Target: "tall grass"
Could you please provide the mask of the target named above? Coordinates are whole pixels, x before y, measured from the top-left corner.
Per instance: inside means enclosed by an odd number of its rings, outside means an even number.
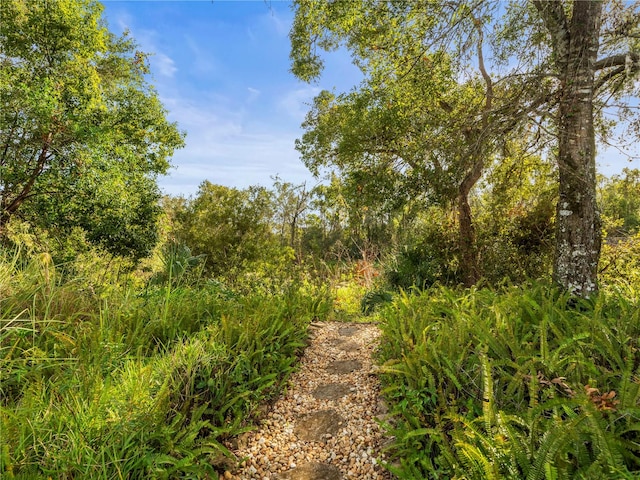
[[[0,455],[0,475],[4,478],[215,478],[232,459],[224,441],[248,428],[263,402],[278,394],[295,365],[300,348],[304,345],[308,322],[327,311],[326,299],[292,286],[278,295],[258,294],[241,297],[217,282],[186,282],[171,276],[166,280],[142,285],[138,279],[121,275],[117,280],[96,268],[88,272],[83,265],[54,266],[47,256],[25,258],[18,252],[0,259]],[[112,268],[108,261],[97,261],[92,267]]]
[[[583,478],[636,478],[640,473],[640,304],[619,294],[603,294],[594,301],[578,303],[546,286],[538,284],[526,287],[510,287],[497,292],[484,289],[465,291],[437,288],[410,295],[402,294],[383,313],[384,336],[380,352],[387,395],[398,420],[392,430],[397,440],[391,449],[398,463],[392,468],[400,478],[530,479]]]

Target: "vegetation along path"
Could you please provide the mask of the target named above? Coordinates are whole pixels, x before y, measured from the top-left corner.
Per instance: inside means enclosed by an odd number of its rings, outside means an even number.
[[[378,462],[382,458],[381,447],[384,441],[383,433],[376,419],[386,414],[384,403],[379,397],[380,385],[373,371],[372,354],[377,345],[380,330],[372,324],[339,323],[329,322],[312,325],[311,341],[301,361],[300,370],[293,375],[287,393],[276,402],[257,430],[246,434],[239,440],[234,452],[243,462],[236,472],[226,472],[225,478],[232,479],[331,480],[354,478],[361,479],[387,479],[391,477]]]

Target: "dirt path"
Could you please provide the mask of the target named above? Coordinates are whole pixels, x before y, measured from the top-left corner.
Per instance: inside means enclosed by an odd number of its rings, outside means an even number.
[[[243,435],[233,453],[245,460],[238,471],[224,473],[227,479],[333,480],[344,479],[388,479],[393,478],[378,463],[383,437],[376,418],[387,413],[383,403],[379,398],[379,381],[372,371],[372,354],[378,342],[379,330],[374,324],[319,323],[312,326],[311,342],[302,359],[300,370],[292,376],[288,390],[277,402],[256,431]]]

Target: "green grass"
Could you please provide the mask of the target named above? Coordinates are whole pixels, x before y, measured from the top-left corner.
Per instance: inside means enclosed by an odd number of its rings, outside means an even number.
[[[219,283],[199,281],[190,283],[170,280],[146,286],[131,274],[112,277],[109,262],[96,262],[93,272],[80,265],[54,266],[47,256],[24,258],[17,254],[0,259],[0,474],[4,478],[110,479],[183,478],[214,478],[234,461],[224,442],[250,427],[262,404],[280,393],[305,343],[307,324],[329,311],[327,295],[292,285],[276,294],[239,295]]]
[[[526,287],[509,287],[500,291],[435,288],[416,294],[402,294],[382,312],[384,334],[380,352],[385,390],[398,423],[389,427],[396,440],[391,452],[398,464],[393,469],[400,478],[422,479],[439,478],[476,479],[637,478],[640,473],[640,304],[616,293],[603,294],[594,301],[577,303],[544,285],[537,284]]]
[[[5,254],[0,257],[0,477],[5,478],[115,479],[172,478],[214,478],[235,461],[225,444],[250,426],[264,404],[279,395],[305,344],[308,322],[319,319],[379,321],[384,333],[380,351],[385,390],[395,421],[388,426],[396,441],[389,449],[395,463],[388,467],[402,479],[486,479],[637,478],[640,474],[640,305],[632,282],[604,288],[597,300],[577,303],[544,285],[464,290],[437,287],[418,293],[396,295],[391,303],[385,291],[369,291],[341,278],[324,287],[308,279],[263,284],[258,277],[236,289],[199,277],[197,257],[177,250],[166,255],[162,272],[152,274],[149,281],[106,258],[88,255],[66,265],[54,265],[48,255]]]

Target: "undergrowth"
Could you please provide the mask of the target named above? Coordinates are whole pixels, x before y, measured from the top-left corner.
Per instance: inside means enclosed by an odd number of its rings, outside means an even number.
[[[179,478],[215,478],[233,459],[224,441],[248,429],[263,403],[279,394],[305,343],[307,324],[327,314],[329,300],[322,292],[291,285],[274,295],[267,292],[240,295],[218,282],[187,279],[171,266],[163,279],[155,277],[144,286],[129,273],[112,279],[113,266],[106,259],[93,264],[56,266],[46,254],[24,257],[18,252],[0,257],[0,478],[114,479]]]
[[[498,292],[485,289],[460,290],[438,287],[420,293],[399,295],[381,312],[383,335],[380,353],[386,395],[395,421],[388,426],[395,439],[390,451],[394,460],[388,467],[402,479],[525,479],[530,480],[632,478],[640,477],[640,307],[638,300],[610,291],[593,300],[578,303],[544,285],[536,284],[525,287],[508,287]]]

